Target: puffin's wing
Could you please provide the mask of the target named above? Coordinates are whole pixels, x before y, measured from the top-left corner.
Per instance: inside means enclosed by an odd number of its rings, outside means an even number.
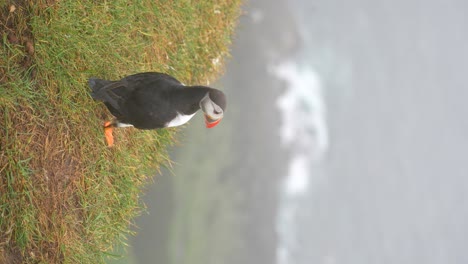
[[[140,73],[128,76],[122,80],[126,80],[130,83],[145,83],[159,81],[163,81],[177,85],[181,85],[182,83],[174,77],[164,73],[154,72],[147,72],[143,73]]]
[[[96,100],[102,101],[102,102],[110,104],[114,109],[120,112],[120,106],[119,102],[123,99],[121,96],[123,94],[116,92],[119,90],[128,90],[127,82],[125,80],[117,81],[109,81],[98,79],[90,79],[89,84],[92,89],[91,96]]]

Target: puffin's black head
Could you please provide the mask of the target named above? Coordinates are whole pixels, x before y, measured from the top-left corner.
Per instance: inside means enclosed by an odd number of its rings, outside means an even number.
[[[224,112],[226,109],[226,98],[223,92],[215,89],[211,89],[200,102],[200,107],[204,113],[205,119],[205,123],[207,128],[211,128],[217,125],[221,120],[223,118]]]

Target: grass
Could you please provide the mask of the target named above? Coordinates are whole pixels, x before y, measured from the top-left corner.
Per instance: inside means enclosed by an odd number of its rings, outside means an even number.
[[[111,116],[102,104],[93,101],[88,94],[87,78],[94,76],[110,79],[117,79],[129,74],[145,71],[159,71],[169,73],[185,83],[207,84],[215,79],[222,71],[223,60],[228,56],[228,49],[239,12],[240,0],[158,1],[150,0],[130,1],[40,0],[34,1],[0,1],[1,14],[0,77],[0,263],[103,263],[112,253],[117,241],[123,243],[133,219],[141,210],[139,199],[141,188],[160,167],[171,165],[165,148],[176,139],[176,130],[141,131],[133,129],[116,130],[116,147],[107,148],[103,139],[102,123]]]

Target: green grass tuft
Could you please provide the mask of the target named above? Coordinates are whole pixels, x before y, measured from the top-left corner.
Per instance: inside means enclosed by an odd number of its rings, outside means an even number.
[[[222,72],[223,61],[228,57],[228,49],[235,24],[240,11],[240,0],[159,1],[149,0],[131,1],[39,0],[0,2],[1,31],[0,60],[0,263],[102,263],[110,256],[117,241],[123,241],[135,216],[142,210],[139,200],[141,188],[161,167],[170,165],[166,147],[174,142],[176,130],[141,131],[133,129],[116,130],[116,145],[113,149],[106,148],[101,124],[111,116],[102,104],[92,101],[86,79],[93,76],[116,80],[126,75],[146,71],[166,72],[186,83],[208,84]]]

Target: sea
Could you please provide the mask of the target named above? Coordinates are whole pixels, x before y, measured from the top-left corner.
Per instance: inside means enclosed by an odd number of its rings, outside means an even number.
[[[308,1],[292,1],[289,6],[295,23],[298,43],[295,50],[288,56],[267,65],[269,74],[285,83],[285,89],[278,97],[275,104],[280,113],[280,119],[279,132],[281,140],[281,148],[291,153],[288,159],[287,172],[281,180],[276,221],[276,230],[278,237],[276,259],[276,264],[310,263],[308,259],[303,259],[303,251],[314,250],[308,247],[307,232],[302,231],[309,229],[308,218],[313,217],[308,208],[310,193],[325,179],[326,174],[321,165],[327,154],[329,146],[329,137],[327,119],[327,103],[325,97],[326,87],[317,68],[326,61],[322,58],[318,58],[317,53],[312,51],[313,41],[309,26],[312,22],[310,15],[311,8]]]
[[[294,51],[266,66],[271,76],[286,83],[286,88],[275,101],[282,121],[279,130],[282,148],[290,152],[288,168],[281,185],[279,204],[276,221],[277,243],[276,264],[334,263],[468,263],[468,255],[463,251],[468,241],[468,211],[466,206],[468,185],[468,165],[466,151],[468,144],[468,128],[465,116],[468,110],[465,74],[468,64],[467,2],[430,0],[386,1],[293,0],[288,2],[287,7],[294,21],[297,42]]]

